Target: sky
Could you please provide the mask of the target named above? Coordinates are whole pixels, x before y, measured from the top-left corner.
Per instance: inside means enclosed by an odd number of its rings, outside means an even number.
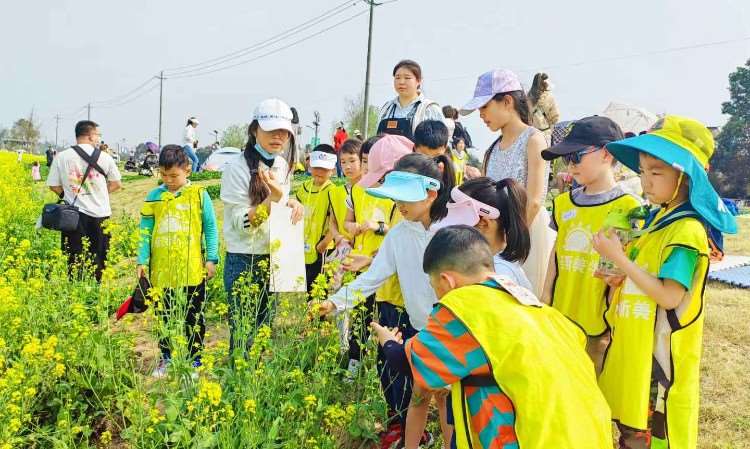
[[[477,75],[497,67],[515,70],[528,88],[536,71],[548,72],[563,120],[601,113],[611,100],[636,105],[657,113],[673,113],[696,118],[711,126],[725,123],[720,104],[728,99],[728,74],[750,59],[750,1],[742,0],[704,0],[554,1],[510,2],[503,0],[395,0],[375,8],[370,101],[378,107],[394,96],[391,69],[402,58],[414,59],[423,66],[425,96],[442,104],[461,105],[471,98]],[[31,113],[41,122],[43,137],[55,141],[55,114],[60,114],[58,143],[72,142],[75,121],[86,118],[85,104],[93,102],[91,118],[100,124],[105,142],[131,145],[158,138],[159,92],[156,79],[129,97],[122,97],[162,70],[199,63],[248,47],[296,26],[342,4],[343,0],[207,1],[135,0],[120,2],[81,0],[37,0],[4,4],[0,40],[0,127],[10,127],[15,120]],[[321,112],[323,141],[330,140],[332,123],[342,118],[346,100],[364,92],[368,22],[366,13],[327,31],[322,30],[367,9],[363,0],[352,0],[340,15],[237,61],[248,60],[318,32],[318,36],[237,67],[201,76],[180,79],[168,76],[164,83],[163,144],[179,142],[187,117],[198,116],[200,141],[213,141],[212,131],[250,121],[255,105],[266,97],[278,97],[298,108],[303,124],[312,123],[313,110]],[[487,147],[494,138],[475,114],[463,119],[477,147]],[[312,136],[308,128],[304,141]]]

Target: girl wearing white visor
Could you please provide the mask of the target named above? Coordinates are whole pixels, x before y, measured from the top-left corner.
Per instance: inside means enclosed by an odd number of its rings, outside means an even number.
[[[433,235],[432,225],[445,217],[447,212],[446,205],[456,177],[448,163],[442,172],[434,160],[422,154],[412,153],[400,158],[381,186],[367,189],[368,194],[381,198],[388,198],[395,201],[403,219],[387,233],[367,272],[360,275],[352,282],[320,304],[320,315],[336,314],[357,306],[357,298],[365,298],[371,295],[393,275],[397,274],[410,324],[400,330],[405,340],[425,327],[428,317],[438,300],[422,267],[424,251]],[[413,396],[406,417],[405,447],[412,448],[431,439],[424,433],[430,397],[429,393],[419,392]],[[450,441],[450,432],[445,417],[445,396],[440,396],[438,402],[445,440]],[[415,401],[415,396],[422,398]]]

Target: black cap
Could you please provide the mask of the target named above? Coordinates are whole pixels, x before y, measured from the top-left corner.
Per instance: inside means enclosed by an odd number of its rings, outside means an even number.
[[[614,141],[622,140],[624,137],[622,130],[616,123],[607,117],[597,116],[591,116],[576,121],[567,135],[561,143],[541,152],[544,160],[551,160],[561,156],[577,152],[589,146],[593,146],[602,147]]]

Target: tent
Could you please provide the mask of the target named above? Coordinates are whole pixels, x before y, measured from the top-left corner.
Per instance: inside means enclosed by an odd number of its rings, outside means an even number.
[[[637,135],[642,131],[649,130],[656,122],[659,118],[656,114],[639,107],[628,105],[623,103],[611,102],[604,111],[602,115],[606,116],[616,122],[621,128],[623,132],[632,132]]]
[[[242,150],[232,147],[224,147],[215,151],[208,157],[203,165],[203,170],[210,171],[224,171],[225,167],[239,155],[242,153]]]

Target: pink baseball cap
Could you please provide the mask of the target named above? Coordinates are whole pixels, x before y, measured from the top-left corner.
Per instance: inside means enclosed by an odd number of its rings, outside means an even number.
[[[466,103],[461,109],[461,115],[467,115],[485,105],[497,94],[506,93],[516,91],[523,91],[523,88],[517,75],[512,71],[505,69],[497,69],[485,73],[480,76],[477,81],[473,98]]]
[[[431,226],[431,230],[435,231],[449,226],[458,225],[476,226],[482,216],[490,219],[496,219],[500,217],[499,209],[474,199],[463,192],[458,187],[454,187],[451,192],[451,196],[452,202],[447,204],[448,213],[446,217]]]
[[[374,144],[369,153],[367,164],[367,172],[358,183],[361,186],[367,188],[371,187],[379,181],[385,174],[393,169],[397,161],[404,156],[413,152],[413,142],[407,138],[399,135],[392,135],[386,134]]]

